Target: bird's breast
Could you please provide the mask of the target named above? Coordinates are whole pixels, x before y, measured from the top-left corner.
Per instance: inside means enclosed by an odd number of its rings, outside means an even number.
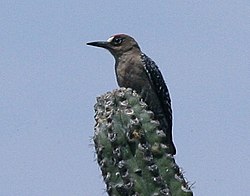
[[[143,66],[138,63],[131,61],[127,62],[120,62],[116,67],[116,73],[118,85],[121,87],[131,88],[135,90],[139,93],[142,89],[142,88],[147,86],[147,76],[145,71],[144,70]]]

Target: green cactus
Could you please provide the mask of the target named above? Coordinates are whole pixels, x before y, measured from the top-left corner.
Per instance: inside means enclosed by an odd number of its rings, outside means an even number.
[[[153,119],[154,115],[151,111],[147,110],[147,106],[136,92],[131,89],[122,88],[115,90],[97,98],[97,102],[95,105],[95,119],[96,121],[94,137],[95,148],[97,155],[97,161],[101,169],[104,180],[107,186],[107,191],[110,196],[156,196],[160,195],[185,196],[191,196],[193,194],[188,184],[175,161],[172,155],[166,153],[166,136],[163,131],[158,129],[159,122]]]

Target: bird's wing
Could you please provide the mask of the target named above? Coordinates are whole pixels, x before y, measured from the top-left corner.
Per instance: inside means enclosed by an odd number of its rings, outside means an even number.
[[[149,80],[151,83],[152,87],[156,93],[162,106],[163,111],[169,127],[171,132],[172,128],[172,116],[171,101],[168,89],[166,85],[163,77],[159,69],[154,61],[144,54],[142,54],[142,59],[144,63],[143,63],[148,76]]]

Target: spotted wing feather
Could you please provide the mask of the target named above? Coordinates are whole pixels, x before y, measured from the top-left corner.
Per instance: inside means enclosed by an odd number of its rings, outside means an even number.
[[[162,107],[162,109],[164,113],[166,121],[167,121],[170,133],[171,133],[172,129],[172,116],[171,101],[168,89],[166,85],[163,77],[159,69],[153,60],[152,60],[147,56],[144,54],[140,55],[142,56],[143,63],[149,79],[152,87],[156,93],[158,97]]]

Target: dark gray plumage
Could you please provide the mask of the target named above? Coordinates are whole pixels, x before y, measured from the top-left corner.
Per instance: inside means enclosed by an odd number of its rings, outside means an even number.
[[[131,88],[135,90],[144,100],[148,104],[149,108],[153,111],[157,120],[159,120],[161,128],[167,135],[167,140],[168,152],[173,155],[176,154],[176,150],[174,144],[172,140],[172,115],[171,102],[169,92],[162,75],[160,71],[154,61],[153,61],[143,53],[141,51],[139,46],[135,40],[131,37],[127,35],[123,34],[118,34],[111,37],[106,41],[91,42],[86,44],[90,45],[105,48],[111,52],[115,59],[115,69],[118,85],[121,87]]]

